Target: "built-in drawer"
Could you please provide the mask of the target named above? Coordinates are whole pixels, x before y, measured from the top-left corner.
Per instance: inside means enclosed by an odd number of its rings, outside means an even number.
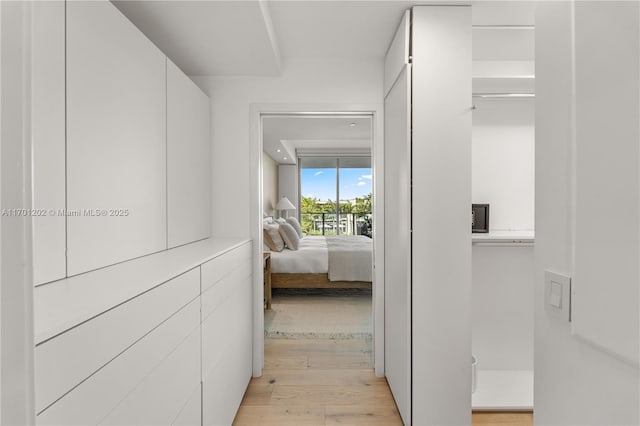
[[[172,425],[200,382],[200,332],[196,329],[149,374],[144,380],[117,405],[100,424],[105,425]]]
[[[203,390],[202,409],[204,425],[227,425],[231,424],[241,401],[252,373],[252,347],[251,282],[249,278],[228,301],[205,320],[202,325],[203,363]]]
[[[247,243],[215,258],[207,262],[202,265],[202,290],[203,292],[210,287],[216,284],[223,277],[239,267],[248,268],[251,272],[251,243]]]
[[[199,269],[195,268],[128,301],[60,335],[38,345],[35,350],[36,406],[38,413],[46,407],[114,358],[124,350],[199,295]]]
[[[236,292],[239,285],[249,281],[252,275],[250,269],[244,268],[238,268],[224,277],[213,286],[210,287],[202,293],[202,319],[205,319],[220,306],[225,303],[230,296],[235,292]]]
[[[188,426],[201,425],[202,421],[202,390],[201,383],[200,381],[192,392],[187,402],[181,410],[175,420],[171,424],[174,426]]]
[[[251,310],[251,281],[248,277],[244,282],[234,286],[235,291],[222,305],[202,321],[202,364],[203,376],[206,376],[211,369],[218,364],[221,356],[225,352],[235,339],[252,339],[252,322],[253,318]]]
[[[189,365],[180,365],[183,361],[173,363],[176,375],[185,374],[189,376],[188,382],[192,380],[192,367],[199,373],[200,361],[198,352],[199,344],[200,304],[198,298],[180,310],[152,331],[74,388],[37,416],[36,421],[37,425],[93,425],[102,422],[126,396],[135,391],[142,382],[166,359],[184,343],[185,339],[189,339],[187,354],[179,360],[188,360]],[[157,386],[164,392],[173,393],[170,383]],[[114,328],[114,332],[125,332],[126,328],[134,326],[130,323]],[[142,305],[138,315],[146,315],[145,309]],[[81,345],[75,347],[79,350],[83,349]]]

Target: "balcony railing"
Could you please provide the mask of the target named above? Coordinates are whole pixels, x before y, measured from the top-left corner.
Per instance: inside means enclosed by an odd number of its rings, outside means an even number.
[[[301,224],[304,232],[310,235],[359,235],[372,236],[372,216],[371,212],[352,213],[340,213],[339,215],[335,213],[311,212],[301,212]]]

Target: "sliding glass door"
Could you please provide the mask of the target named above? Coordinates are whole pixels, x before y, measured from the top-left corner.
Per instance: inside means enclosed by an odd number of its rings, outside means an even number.
[[[299,209],[301,222],[304,232],[313,235],[333,235],[342,234],[371,236],[372,204],[372,174],[370,157],[299,157],[300,204]]]

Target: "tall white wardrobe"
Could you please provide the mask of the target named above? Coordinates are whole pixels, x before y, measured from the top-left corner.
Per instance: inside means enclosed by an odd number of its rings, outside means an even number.
[[[35,424],[49,424],[231,424],[252,372],[251,283],[251,242],[245,239],[218,239],[210,237],[210,99],[108,0],[33,2],[32,9],[33,231]]]
[[[416,6],[404,16],[385,59],[385,373],[405,424],[428,425],[449,425],[470,424],[471,409],[531,409],[533,389],[533,240],[534,234],[533,25],[500,25],[487,19],[505,19],[502,14],[480,13],[472,18],[472,6]],[[476,234],[471,233],[471,203],[490,204],[490,233]],[[477,359],[477,388],[472,397],[472,354]]]
[[[471,46],[471,6],[416,6],[404,16],[386,56],[384,85],[385,101],[385,339],[385,372],[404,423],[418,425],[458,425],[471,423],[471,231],[470,227],[471,191]]]

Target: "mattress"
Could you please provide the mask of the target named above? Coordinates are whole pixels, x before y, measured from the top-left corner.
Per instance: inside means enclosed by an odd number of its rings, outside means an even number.
[[[300,274],[307,273],[328,273],[328,250],[326,240],[324,236],[306,236],[300,240],[300,245],[299,250],[293,251],[285,248],[282,252],[271,252],[271,269],[272,273],[296,273]]]
[[[308,236],[300,240],[300,248],[296,251],[285,249],[281,252],[271,252],[271,267],[272,273],[304,274],[322,274],[327,273],[329,281],[353,281],[372,282],[372,239],[365,236],[341,235],[337,236]]]

